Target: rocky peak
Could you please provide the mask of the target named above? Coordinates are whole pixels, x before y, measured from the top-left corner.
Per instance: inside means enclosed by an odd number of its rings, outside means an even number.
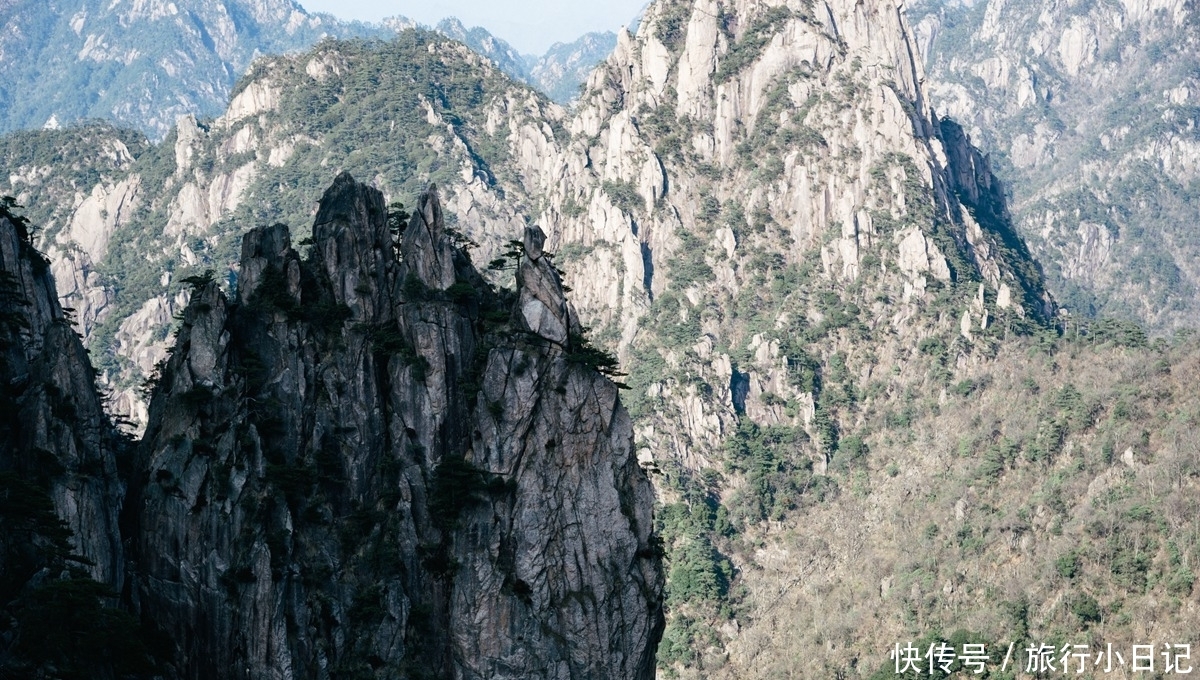
[[[85,560],[87,572],[99,582],[120,586],[123,554],[116,522],[124,489],[117,476],[117,456],[124,446],[104,411],[87,354],[59,304],[47,261],[31,247],[26,223],[4,208],[0,214],[0,342],[0,388],[5,422],[0,428],[0,472],[14,472],[42,480],[57,514],[71,532],[72,549]]]
[[[188,305],[173,353],[154,396],[135,489],[137,588],[140,611],[175,642],[174,677],[213,677],[239,669],[302,678],[327,667],[352,668],[371,662],[404,675],[419,667],[450,677],[572,678],[653,676],[653,654],[661,629],[661,567],[651,542],[652,490],[633,453],[632,426],[611,382],[570,355],[566,341],[547,346],[499,321],[508,303],[488,286],[448,238],[436,191],[423,193],[396,249],[381,193],[342,174],[323,196],[314,227],[311,254],[302,260],[291,248],[285,226],[255,228],[244,237],[239,301],[231,305],[215,283],[201,283]],[[558,277],[531,232],[519,298],[525,299],[535,278],[552,320],[565,330],[570,322]]]
[[[341,173],[322,197],[313,229],[313,246],[314,260],[321,272],[331,283],[335,302],[350,309],[355,319],[368,322],[377,321],[380,314],[386,314],[390,306],[396,275],[395,255],[388,227],[386,209],[382,194],[378,191],[355,182],[348,173]]]
[[[753,271],[740,265],[760,251],[779,252],[786,267],[818,255],[822,280],[835,284],[883,275],[881,292],[910,303],[931,297],[929,280],[984,283],[990,300],[1004,300],[1000,313],[1048,319],[1054,314],[1039,273],[1012,227],[1003,196],[987,162],[955,125],[940,125],[924,93],[922,65],[904,15],[888,2],[760,3],[735,0],[664,0],[649,7],[635,37],[623,32],[609,61],[593,74],[570,126],[577,136],[563,153],[568,182],[546,173],[543,190],[554,197],[543,221],[557,226],[550,242],[586,254],[568,281],[577,292],[581,314],[589,325],[617,330],[623,350],[640,332],[638,320],[668,291],[687,297],[691,307],[700,307],[706,284],[670,265],[690,249],[691,272],[711,272],[725,289],[741,287]],[[973,289],[960,300],[965,313],[979,292]],[[893,320],[915,318],[904,312]]]
[[[406,277],[413,277],[431,290],[444,291],[455,283],[456,271],[453,252],[446,233],[441,204],[435,187],[431,186],[419,199],[411,220],[403,234],[401,249]]]
[[[288,282],[288,291],[297,297],[299,293],[299,271],[295,263],[295,252],[291,247],[290,232],[287,226],[281,223],[270,226],[255,227],[243,237],[238,284],[238,301],[242,304],[248,303],[257,291],[266,272],[271,268],[284,272],[284,277]]]
[[[293,224],[295,241],[310,236],[311,207],[327,185],[293,179],[347,170],[365,177],[388,198],[416,197],[436,181],[439,202],[449,224],[479,244],[476,256],[489,262],[524,225],[532,189],[523,185],[536,174],[509,171],[507,158],[555,160],[552,150],[566,135],[561,123],[564,112],[528,88],[506,78],[488,62],[461,45],[427,31],[407,31],[386,43],[325,41],[308,53],[263,58],[245,75],[224,115],[210,123],[184,115],[163,144],[155,146],[135,135],[99,127],[24,134],[0,148],[11,167],[6,192],[35,207],[66,303],[78,310],[79,327],[112,387],[123,414],[145,427],[145,404],[136,388],[164,356],[170,321],[186,303],[180,280],[212,268],[223,277],[236,272],[241,225],[280,222]],[[103,163],[46,167],[41,159],[52,156],[103,159]],[[411,82],[443,77],[444,97],[431,98]],[[452,261],[443,258],[435,288],[452,281]],[[361,77],[380,78],[379,87],[364,90],[355,85]],[[342,282],[342,299],[357,298],[356,283]],[[361,134],[377,125],[387,133],[368,143]],[[109,274],[123,280],[121,288],[108,284]],[[368,165],[368,158],[390,159],[382,165]],[[538,177],[556,172],[549,165]],[[412,168],[426,168],[419,177]]]
[[[526,227],[523,240],[523,256],[518,267],[517,275],[519,318],[518,327],[565,348],[569,347],[572,337],[582,335],[582,330],[573,309],[565,296],[559,272],[543,251],[546,235],[537,225]]]

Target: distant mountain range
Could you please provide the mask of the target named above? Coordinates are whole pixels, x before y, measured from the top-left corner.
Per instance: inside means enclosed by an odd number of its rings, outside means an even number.
[[[438,23],[434,30],[466,44],[478,53],[490,58],[505,72],[516,79],[531,85],[559,103],[565,104],[577,98],[581,86],[592,70],[612,52],[616,45],[617,36],[612,31],[587,33],[571,43],[554,43],[543,56],[523,55],[505,41],[494,36],[481,27],[467,28],[456,18],[448,18]]]
[[[342,21],[328,14],[310,13],[292,0],[65,0],[50,2],[31,0],[0,0],[0,132],[58,126],[86,119],[102,119],[139,129],[156,139],[164,136],[180,115],[193,114],[201,118],[215,117],[225,110],[235,83],[257,56],[304,50],[324,38],[387,38],[417,23],[400,16],[375,24]],[[573,98],[586,74],[614,48],[617,36],[611,33],[591,33],[570,44],[557,44],[541,57],[524,55],[481,28],[468,28],[456,19],[447,19],[435,29],[494,60],[506,73],[564,103]]]

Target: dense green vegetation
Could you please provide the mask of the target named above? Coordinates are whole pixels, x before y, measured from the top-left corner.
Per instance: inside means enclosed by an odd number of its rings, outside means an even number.
[[[744,655],[750,650],[722,633],[732,620],[761,627],[768,616],[773,657],[802,657],[833,674],[892,676],[882,640],[914,641],[924,651],[930,642],[971,639],[996,647],[1087,642],[1102,623],[1109,641],[1138,642],[1139,620],[1190,621],[1183,604],[1192,591],[1200,555],[1200,535],[1190,518],[1200,471],[1191,431],[1200,409],[1186,385],[1195,377],[1200,350],[1190,337],[1153,345],[1133,329],[1108,321],[1048,340],[1040,336],[1007,339],[994,357],[973,356],[968,348],[931,336],[897,373],[882,371],[833,407],[839,431],[827,471],[815,474],[814,447],[803,430],[741,419],[720,456],[721,467],[694,472],[663,466],[673,501],[659,510],[670,569],[669,593],[687,592],[688,598],[667,599],[672,612],[661,658],[672,674],[722,676],[727,654]],[[763,561],[763,551],[811,550],[819,544],[820,571],[810,575],[815,589],[798,591],[779,604],[767,593],[804,573],[805,558],[788,567]],[[832,384],[872,364],[870,351],[862,348],[821,360],[821,404],[831,405]],[[922,500],[876,527],[836,537],[843,522],[864,522],[870,506],[895,503],[912,492]],[[820,653],[823,629],[854,651],[839,656]],[[891,591],[880,604],[855,594],[880,588]],[[765,613],[777,607],[809,614],[778,618]],[[854,541],[864,553],[844,563],[843,551]],[[967,623],[978,632],[942,635]],[[961,360],[945,362],[945,353],[968,358],[965,371]],[[776,663],[759,657],[760,670]]]

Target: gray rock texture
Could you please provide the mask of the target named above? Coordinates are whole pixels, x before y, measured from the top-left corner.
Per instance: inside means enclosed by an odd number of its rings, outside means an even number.
[[[6,212],[0,213],[0,472],[31,482],[52,500],[54,512],[70,531],[70,550],[84,560],[75,562],[97,581],[120,588],[124,558],[118,526],[124,488],[117,475],[117,456],[123,445],[103,408],[88,355],[59,304],[48,262],[29,245],[26,227]],[[10,532],[18,502],[5,491],[2,514]],[[0,564],[5,581],[23,579]]]
[[[301,259],[283,226],[254,228],[244,237],[239,299],[231,303],[214,283],[196,288],[155,396],[132,487],[136,605],[174,642],[170,677],[318,678],[373,670],[377,677],[530,678],[651,678],[662,624],[662,568],[651,537],[653,489],[636,462],[631,422],[612,382],[514,320],[501,321],[515,300],[493,292],[447,237],[435,191],[423,194],[396,247],[381,193],[342,174],[321,200],[310,253]],[[541,279],[537,295],[564,311],[566,302],[556,275]],[[549,268],[548,259],[525,260],[521,267]]]
[[[49,262],[31,246],[31,225],[16,213],[10,198],[0,203],[0,677],[84,677],[111,680],[146,662],[132,617],[111,608],[124,582],[125,553],[118,528],[125,487],[118,474],[131,449],[104,411],[87,352],[57,300]],[[104,655],[116,645],[127,658],[118,661]]]
[[[580,335],[582,330],[573,310],[563,295],[561,278],[558,271],[548,258],[542,257],[546,237],[540,227],[533,226],[526,229],[523,242],[524,256],[518,266],[517,275],[519,294],[519,323],[523,329],[563,347],[567,347],[573,335]]]
[[[927,75],[925,92],[938,112],[959,122],[979,147],[987,151],[1007,184],[1014,225],[1046,268],[1048,287],[1078,324],[1092,317],[1116,317],[1136,321],[1155,334],[1169,334],[1176,328],[1193,326],[1200,310],[1200,245],[1190,227],[1200,204],[1200,145],[1195,132],[1197,121],[1196,97],[1200,87],[1200,6],[1185,0],[1130,0],[1118,3],[1087,3],[920,0],[906,6]]]

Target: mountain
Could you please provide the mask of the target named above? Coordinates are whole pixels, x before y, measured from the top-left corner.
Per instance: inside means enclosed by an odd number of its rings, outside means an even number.
[[[326,42],[308,53],[261,60],[236,89],[226,114],[211,122],[185,117],[159,145],[106,126],[19,133],[4,139],[6,167],[12,168],[4,191],[29,207],[29,218],[42,226],[39,238],[50,257],[66,304],[75,308],[80,328],[111,386],[118,410],[142,426],[148,417],[137,387],[165,356],[172,317],[186,305],[188,292],[181,280],[210,268],[235,272],[245,225],[275,223],[308,224],[323,190],[321,175],[345,169],[369,178],[392,201],[414,196],[431,181],[440,184],[452,225],[478,240],[485,263],[500,253],[513,233],[523,228],[532,200],[522,178],[505,160],[516,155],[537,156],[550,139],[567,133],[558,121],[565,113],[526,87],[507,79],[488,59],[431,32],[407,31],[390,43]]]
[[[525,64],[526,58],[505,41],[494,36],[482,27],[473,27],[469,29],[457,18],[452,17],[442,20],[432,29],[443,35],[466,45],[479,54],[491,60],[500,70],[516,80],[528,83],[528,74]]]
[[[492,61],[436,34],[412,30],[389,42],[329,41],[306,53],[265,60],[242,81],[227,112],[213,121],[186,120],[159,146],[103,125],[6,137],[9,181],[58,270],[85,284],[73,304],[95,360],[128,405],[159,351],[138,459],[127,524],[142,527],[128,549],[145,570],[135,601],[153,601],[173,639],[196,641],[217,658],[261,659],[265,641],[285,639],[292,660],[372,644],[381,674],[408,670],[381,641],[404,608],[354,596],[371,579],[419,603],[436,598],[457,646],[487,639],[483,649],[424,648],[429,659],[459,658],[463,677],[488,676],[468,662],[525,643],[489,627],[519,608],[526,587],[503,577],[510,554],[495,527],[517,526],[500,473],[509,459],[486,448],[493,434],[533,455],[517,480],[558,506],[598,508],[586,537],[627,547],[590,591],[546,582],[549,604],[637,602],[645,618],[590,617],[625,652],[593,655],[643,674],[658,631],[655,556],[666,560],[658,673],[682,678],[894,677],[893,646],[985,645],[991,678],[1005,655],[1048,642],[1119,650],[1196,631],[1197,500],[1200,345],[1188,332],[1154,339],[1131,321],[1066,317],[1051,290],[1055,259],[1039,260],[1013,217],[997,163],[971,144],[972,128],[935,114],[914,28],[894,3],[870,0],[762,4],[749,0],[658,0],[590,78],[570,113],[502,73]],[[422,455],[439,453],[470,492],[447,539],[421,518],[422,491],[440,487]],[[606,460],[565,474],[539,427],[548,421],[589,433]],[[239,633],[183,623],[195,587]],[[288,622],[319,620],[314,599],[346,614],[348,642]],[[653,531],[645,535],[641,504],[617,517],[621,497],[647,503],[630,452],[654,483]],[[412,241],[439,232],[490,268],[477,276],[460,267],[467,255]],[[392,262],[381,213],[399,230],[404,202],[417,209]],[[412,536],[424,561],[398,560],[376,536]],[[374,521],[396,491],[415,508],[356,532],[355,516]],[[425,585],[445,566],[462,567],[452,599]],[[484,374],[463,363],[469,343],[495,341]],[[555,375],[580,368],[587,412]],[[570,486],[585,473],[604,480],[599,502]],[[381,441],[397,450],[399,469],[371,466]],[[241,489],[264,501],[235,508],[217,493]],[[373,243],[343,245],[336,227],[346,221]],[[400,576],[370,562],[375,549],[407,566]],[[619,378],[626,388],[610,410],[612,387],[597,371]],[[221,593],[211,584],[228,565],[240,566]],[[348,169],[371,187],[340,177],[327,195],[324,182]],[[362,574],[330,584],[330,565]],[[175,664],[205,663],[171,645]],[[614,553],[588,551],[579,572]],[[475,605],[498,616],[454,618]],[[595,651],[590,632],[570,644]],[[547,634],[536,648],[561,653]]]
[[[528,74],[525,80],[556,102],[566,105],[578,97],[580,88],[594,69],[610,55],[616,46],[617,36],[612,32],[591,32],[570,43],[555,43],[540,58],[525,57],[525,64]]]
[[[202,119],[219,115],[228,103],[236,85],[256,58],[305,50],[324,38],[386,38],[418,24],[403,17],[392,17],[378,25],[341,21],[327,14],[309,14],[294,0],[122,0],[114,3],[97,0],[65,0],[46,3],[29,0],[11,0],[0,7],[0,133],[62,126],[96,118],[143,131],[156,140],[167,134],[179,116],[190,115]],[[589,34],[569,46],[557,45],[541,58],[523,56],[502,40],[477,27],[469,29],[453,17],[440,22],[435,30],[464,43],[491,60],[512,77],[542,88],[564,104],[571,100],[588,72],[610,52],[613,40],[606,34]]]
[[[256,56],[305,48],[327,35],[359,36],[384,34],[384,30],[360,24],[344,24],[327,15],[309,15],[293,0],[220,0],[136,1],[66,0],[50,2],[11,0],[0,7],[0,80],[0,131],[53,127],[84,119],[99,118],[142,129],[159,138],[181,114],[214,115],[227,103],[231,88]]]
[[[571,43],[554,43],[543,56],[522,55],[512,46],[479,27],[468,29],[456,18],[448,18],[437,24],[434,30],[448,37],[463,43],[479,54],[489,58],[505,73],[515,79],[529,84],[559,104],[568,105],[578,97],[580,87],[596,66],[605,60],[616,46],[616,34],[611,32],[594,32],[586,34]]]
[[[48,262],[31,247],[29,221],[4,206],[0,218],[0,367],[6,416],[0,426],[0,513],[8,526],[0,550],[2,562],[0,672],[25,676],[198,678],[281,673],[285,678],[364,674],[385,666],[392,677],[651,678],[662,621],[661,553],[652,545],[652,487],[636,460],[631,422],[612,381],[600,374],[615,362],[587,343],[536,226],[526,229],[515,259],[516,290],[497,293],[475,270],[459,236],[446,228],[435,188],[420,196],[413,215],[388,210],[382,194],[342,173],[322,197],[307,254],[299,256],[284,225],[256,228],[244,235],[237,296],[225,295],[211,274],[190,278],[193,294],[152,389],[149,428],[135,451],[106,417],[85,350],[56,299]]]
[[[447,229],[433,188],[417,200],[410,223],[388,210],[382,194],[342,173],[321,199],[306,256],[296,253],[284,225],[256,228],[244,235],[237,296],[227,296],[212,277],[198,277],[169,359],[161,367],[130,490],[136,607],[173,643],[166,654],[172,677],[226,677],[231,671],[299,677],[385,673],[390,677],[553,678],[652,678],[661,620],[661,562],[651,544],[653,491],[634,453],[632,425],[611,381],[600,375],[536,228],[525,230],[512,297],[492,291]]]
[[[560,253],[584,323],[620,352],[632,389],[629,399],[644,457],[663,472],[663,537],[669,556],[668,619],[660,665],[711,677],[769,677],[776,646],[761,643],[778,633],[795,642],[781,661],[805,658],[805,677],[851,672],[802,630],[827,630],[828,619],[800,615],[823,607],[809,600],[789,612],[771,613],[776,565],[822,540],[829,552],[840,529],[805,522],[823,503],[859,517],[848,489],[881,462],[853,461],[868,448],[893,452],[881,412],[895,407],[892,394],[938,394],[980,355],[1011,337],[1045,329],[1056,313],[1039,271],[1010,222],[999,183],[957,125],[934,116],[921,86],[923,75],[905,19],[889,3],[826,3],[819,12],[807,6],[704,1],[654,3],[633,36],[622,34],[612,57],[592,75],[570,122],[571,140],[560,159],[543,164],[540,189],[551,197],[538,222],[556,225],[549,243]],[[855,627],[828,638],[851,656],[866,657],[881,630]],[[809,623],[783,626],[778,619],[791,616]],[[899,636],[905,629],[890,622],[882,631]],[[872,605],[856,614],[882,616]],[[789,538],[771,528],[782,521]]]
[[[1160,335],[1196,323],[1199,243],[1189,225],[1200,204],[1200,149],[1197,138],[1197,39],[1200,16],[1194,2],[1065,3],[917,2],[911,11],[929,74],[929,96],[938,110],[962,123],[1007,177],[1016,225],[1047,269],[1051,289],[1075,317],[1116,316],[1141,322]]]
[[[129,468],[132,446],[106,415],[94,370],[66,312],[59,305],[48,261],[32,247],[32,225],[7,201],[0,205],[0,407],[0,517],[5,527],[0,550],[0,673],[12,677],[35,677],[37,668],[54,668],[64,676],[112,677],[151,669],[146,633],[131,614],[102,606],[102,600],[111,603],[125,584],[125,551],[119,529],[119,516],[126,486],[121,474]]]
[[[599,327],[618,321],[614,331],[624,347],[645,327],[642,316],[652,304],[684,304],[679,313],[716,293],[714,275],[735,303],[742,279],[769,277],[772,269],[837,290],[850,281],[910,304],[928,295],[941,299],[955,318],[1007,317],[1009,323],[1054,317],[1054,304],[1043,290],[1040,273],[1011,227],[999,183],[955,123],[935,118],[920,87],[921,75],[904,21],[869,9],[849,10],[846,19],[881,32],[878,47],[839,25],[836,5],[827,17],[784,5],[758,10],[738,4],[657,3],[645,15],[636,38],[624,33],[612,58],[592,76],[569,125],[572,135],[561,157],[525,174],[546,181],[537,188],[552,197],[540,220],[558,225],[558,243],[616,279],[592,275],[571,284],[579,291],[584,317]],[[796,299],[797,307],[777,309],[798,324],[827,315],[810,300]],[[738,273],[739,250],[775,264]],[[623,290],[622,298],[594,304],[613,289]],[[727,262],[709,261],[709,255],[724,251]]]
[[[658,515],[668,563],[667,625],[658,659],[664,674],[688,678],[893,677],[892,646],[985,645],[996,677],[1010,643],[1018,651],[1050,639],[1115,649],[1184,633],[1196,624],[1190,606],[1199,544],[1187,524],[1200,469],[1193,434],[1197,346],[1187,333],[1153,343],[1133,322],[1080,319],[1064,326],[1042,271],[1062,262],[1053,250],[1037,260],[1009,213],[1005,187],[959,123],[935,114],[914,30],[892,2],[774,3],[699,1],[653,3],[634,36],[623,34],[613,55],[590,79],[571,118],[563,156],[540,165],[547,207],[536,220],[548,224],[582,320],[622,356],[641,459],[654,471],[663,506]]]

